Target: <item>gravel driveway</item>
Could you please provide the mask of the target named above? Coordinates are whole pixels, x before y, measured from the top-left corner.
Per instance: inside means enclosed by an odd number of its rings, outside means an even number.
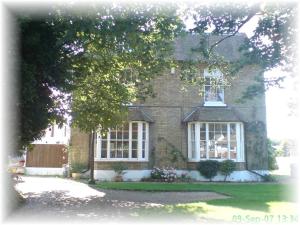
[[[59,222],[65,221],[94,222],[104,221],[107,222],[114,222],[127,220],[134,221],[141,219],[138,214],[138,210],[150,208],[158,208],[166,205],[182,203],[205,201],[211,199],[228,198],[225,196],[211,192],[156,192],[130,191],[94,189],[85,184],[68,179],[49,177],[33,177],[23,176],[21,182],[17,184],[16,188],[26,199],[26,203],[19,208],[9,219],[13,222],[23,222],[27,220],[38,222],[41,220],[49,222],[59,220]]]

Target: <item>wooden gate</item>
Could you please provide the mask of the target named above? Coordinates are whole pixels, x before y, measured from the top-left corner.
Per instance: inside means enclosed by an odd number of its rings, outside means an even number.
[[[26,167],[40,167],[57,168],[61,168],[64,163],[65,165],[68,161],[68,155],[67,150],[65,145],[59,144],[35,144],[33,150],[27,152],[26,159]]]

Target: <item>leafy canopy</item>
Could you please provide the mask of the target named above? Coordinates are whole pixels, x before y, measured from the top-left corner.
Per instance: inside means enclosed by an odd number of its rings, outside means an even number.
[[[98,124],[106,128],[115,124],[122,120],[122,115],[129,104],[139,98],[145,97],[151,94],[151,88],[150,81],[164,69],[176,64],[183,68],[182,78],[192,83],[197,80],[191,71],[196,69],[197,62],[175,62],[172,58],[172,45],[174,38],[183,33],[184,21],[184,16],[190,16],[194,22],[194,26],[189,32],[206,36],[210,33],[217,35],[223,35],[219,41],[207,45],[201,42],[198,49],[207,60],[212,67],[221,65],[228,75],[233,75],[246,65],[259,64],[262,70],[258,77],[256,85],[249,86],[244,95],[248,98],[253,98],[270,86],[278,85],[283,78],[279,76],[267,80],[263,78],[262,73],[278,66],[293,73],[295,61],[295,35],[297,31],[295,23],[297,4],[293,2],[288,3],[236,4],[222,2],[221,4],[205,5],[186,5],[185,11],[177,4],[160,5],[144,4],[120,5],[122,4],[91,5],[81,11],[73,4],[52,7],[44,17],[26,16],[18,14],[17,22],[20,32],[20,100],[17,104],[17,108],[20,114],[20,131],[19,140],[20,146],[24,146],[42,135],[45,128],[53,121],[62,122],[66,113],[72,112],[73,124],[84,130],[96,129]],[[237,34],[245,26],[251,22],[254,18],[258,18],[258,23],[253,29],[253,33],[240,48],[243,55],[238,62],[229,62],[215,53],[215,47],[223,41]],[[63,93],[73,93],[66,97]]]

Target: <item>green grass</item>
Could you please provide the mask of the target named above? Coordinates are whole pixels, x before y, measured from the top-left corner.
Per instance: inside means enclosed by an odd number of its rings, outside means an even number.
[[[211,191],[230,196],[230,198],[191,203],[172,205],[168,205],[163,208],[157,209],[148,209],[139,214],[153,215],[153,213],[161,215],[170,214],[174,214],[200,216],[206,218],[216,218],[224,220],[231,220],[234,215],[249,216],[259,216],[263,217],[270,214],[279,215],[286,212],[291,213],[296,212],[296,203],[293,196],[294,189],[291,184],[267,183],[165,183],[143,182],[101,182],[95,185],[97,188],[139,191]]]

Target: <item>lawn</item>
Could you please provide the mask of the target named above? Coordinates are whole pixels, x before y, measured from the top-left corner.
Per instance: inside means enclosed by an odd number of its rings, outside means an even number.
[[[95,187],[106,189],[117,189],[137,191],[210,191],[220,193],[231,197],[227,199],[212,200],[204,202],[200,202],[172,205],[167,205],[162,208],[140,210],[137,215],[149,215],[162,216],[174,214],[197,218],[202,218],[241,222],[297,222],[297,205],[295,200],[294,187],[290,184],[268,183],[164,183],[142,182],[101,182]]]

